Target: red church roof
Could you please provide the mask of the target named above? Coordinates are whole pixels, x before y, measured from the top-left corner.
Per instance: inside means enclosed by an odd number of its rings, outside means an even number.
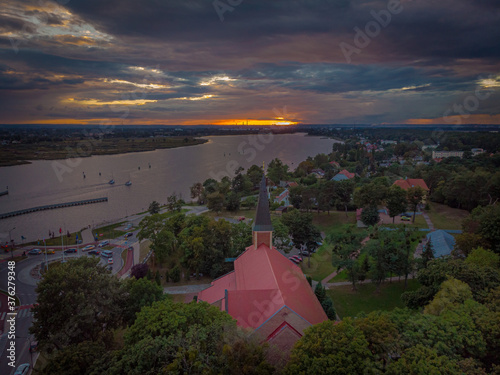
[[[422,188],[427,191],[429,191],[428,187],[423,179],[402,179],[394,182],[394,185],[398,185],[399,186],[404,190],[408,190],[409,188],[418,186]]]
[[[285,306],[292,310],[310,324],[316,324],[327,320],[327,316],[300,268],[275,249],[262,244],[257,248],[251,246],[234,261],[235,271],[213,281],[210,287],[199,293],[198,299],[212,304],[222,299],[221,310],[227,311],[242,327],[257,328]]]

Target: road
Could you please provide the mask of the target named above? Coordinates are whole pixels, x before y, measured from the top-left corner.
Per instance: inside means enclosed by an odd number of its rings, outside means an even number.
[[[36,293],[35,291],[38,280],[31,275],[32,269],[39,265],[47,259],[50,269],[50,263],[57,260],[76,258],[82,256],[89,256],[88,253],[81,250],[83,246],[88,244],[79,245],[78,254],[69,254],[63,255],[59,250],[54,254],[29,255],[27,259],[17,262],[15,266],[15,290],[21,306],[17,312],[15,327],[15,346],[16,356],[15,367],[9,366],[7,355],[9,341],[7,336],[8,328],[7,320],[8,316],[7,306],[2,298],[2,306],[0,306],[0,329],[3,333],[0,337],[0,374],[13,374],[19,365],[25,363],[34,363],[39,353],[33,353],[33,358],[29,352],[30,340],[34,340],[29,334],[29,327],[32,325],[33,317],[30,307],[36,303]],[[138,241],[135,236],[137,231],[135,229],[133,237],[112,239],[110,241],[112,248],[113,255],[112,274],[118,273],[124,264],[121,254],[124,250],[128,249],[133,243]],[[0,289],[4,290],[8,290],[8,262],[10,258],[5,255],[0,264]],[[108,265],[108,259],[100,256],[100,264],[104,265]],[[31,248],[26,248],[22,250],[28,250]]]

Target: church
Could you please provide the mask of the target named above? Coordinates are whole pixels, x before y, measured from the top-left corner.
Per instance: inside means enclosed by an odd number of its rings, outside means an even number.
[[[269,204],[265,176],[260,186],[257,210],[252,233],[253,242],[234,262],[234,271],[212,281],[211,286],[198,294],[198,301],[204,301],[216,306],[225,311],[235,319],[240,327],[248,329],[262,342],[267,342],[284,353],[288,353],[294,344],[303,334],[305,329],[328,319],[300,267],[295,264],[273,247],[273,229],[269,209]]]

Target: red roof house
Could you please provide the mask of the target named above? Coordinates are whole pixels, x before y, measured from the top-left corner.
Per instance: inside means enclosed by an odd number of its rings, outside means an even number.
[[[399,186],[404,190],[408,190],[409,188],[419,186],[426,191],[430,191],[428,187],[423,179],[402,179],[394,182],[394,185],[398,185]]]
[[[327,316],[300,268],[272,246],[272,228],[269,211],[268,197],[265,193],[265,180],[262,181],[255,223],[253,229],[253,244],[247,248],[234,262],[234,271],[227,274],[213,281],[209,287],[198,294],[198,300],[207,302],[218,307],[229,314],[236,320],[238,325],[252,331],[252,335],[258,335],[259,339],[276,347],[282,353],[288,353],[296,341],[302,336],[305,329],[310,326],[327,320]]]

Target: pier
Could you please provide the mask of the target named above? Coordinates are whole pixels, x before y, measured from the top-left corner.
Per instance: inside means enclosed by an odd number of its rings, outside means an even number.
[[[9,194],[9,191],[8,190],[0,192],[0,196],[6,195]]]
[[[109,201],[107,197],[101,197],[103,198],[98,198],[86,200],[56,204],[41,206],[31,208],[2,214],[0,214],[0,219],[4,219],[10,217],[26,214],[34,212],[54,209],[68,207],[83,205],[91,204],[96,203],[105,202]]]

